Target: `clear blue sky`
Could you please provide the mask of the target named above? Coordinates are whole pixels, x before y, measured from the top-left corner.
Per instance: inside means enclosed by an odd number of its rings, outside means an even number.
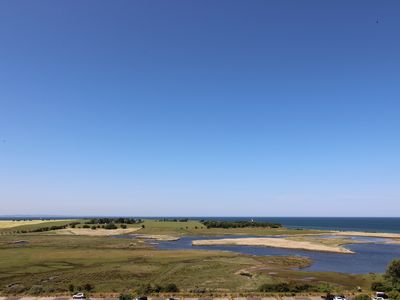
[[[187,1],[27,1],[0,1],[0,214],[198,215],[263,216],[399,216],[400,206],[400,1],[283,1]]]

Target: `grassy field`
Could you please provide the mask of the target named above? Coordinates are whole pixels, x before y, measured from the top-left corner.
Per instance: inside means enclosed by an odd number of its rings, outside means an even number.
[[[206,228],[201,222],[194,220],[190,220],[186,222],[160,221],[156,220],[144,220],[144,222],[140,224],[130,224],[126,226],[129,228],[142,228],[136,233],[145,234],[162,234],[179,236],[188,235],[252,235],[256,236],[269,235],[298,235],[324,233],[323,231],[309,230],[301,230],[281,228],[231,228],[227,229],[219,228]],[[0,234],[14,234],[20,231],[29,231],[44,227],[59,226],[65,225],[74,222],[82,222],[75,227],[77,228],[81,228],[86,220],[74,220],[60,220],[42,221],[38,220],[28,221],[0,221]],[[5,223],[1,227],[1,222]],[[95,224],[96,226],[102,224]],[[51,235],[53,232],[49,232]]]
[[[90,282],[94,287],[96,292],[120,292],[136,288],[141,285],[149,283],[157,284],[176,283],[181,290],[188,292],[197,288],[204,288],[216,291],[251,292],[256,290],[259,284],[295,280],[303,282],[312,279],[313,284],[328,282],[341,288],[351,290],[358,286],[369,287],[371,276],[350,275],[330,273],[306,273],[291,269],[297,267],[304,267],[310,263],[307,259],[296,257],[261,257],[214,251],[164,251],[154,249],[143,241],[108,237],[86,237],[37,234],[37,235],[26,234],[17,236],[5,235],[0,237],[0,288],[3,293],[12,292],[14,286],[23,287],[22,293],[30,293],[39,286],[45,294],[68,293],[68,285],[71,283],[78,287]]]
[[[23,230],[27,231],[34,230],[39,228],[55,226],[60,226],[68,224],[72,222],[79,222],[82,220],[74,220],[71,219],[67,220],[46,220],[42,221],[42,220],[20,221],[0,221],[0,234],[13,233],[17,233],[17,231],[21,231]]]
[[[4,220],[0,220],[0,229],[10,228],[20,226],[26,225],[30,225],[41,224],[46,222],[48,221],[37,220],[23,221],[25,220],[17,221],[12,221]]]
[[[155,220],[144,220],[143,225],[145,227],[137,233],[146,234],[164,234],[181,236],[182,235],[252,235],[256,236],[269,235],[294,235],[313,234],[324,233],[324,231],[310,230],[302,230],[282,228],[231,228],[227,229],[221,228],[206,228],[201,222],[194,220],[190,220],[186,222],[159,221]]]

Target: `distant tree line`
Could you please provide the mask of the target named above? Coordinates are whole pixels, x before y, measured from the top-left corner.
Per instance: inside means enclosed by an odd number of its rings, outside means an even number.
[[[227,221],[205,220],[201,220],[200,222],[205,226],[208,228],[244,228],[248,227],[269,228],[278,228],[282,227],[282,225],[277,223],[254,221]]]
[[[89,220],[84,223],[87,224],[138,224],[143,222],[144,221],[140,219],[128,218],[124,218],[120,217],[118,218],[94,218]]]
[[[190,220],[187,218],[176,218],[172,219],[165,218],[161,219],[160,219],[156,221],[163,222],[187,222]]]
[[[85,224],[81,227],[84,228],[92,228],[90,229],[95,230],[99,228],[104,229],[112,230],[113,229],[118,229],[118,226],[116,224],[112,223],[107,223],[109,224],[98,225],[94,225],[90,226],[89,224]],[[125,229],[127,228],[127,225],[125,224],[119,224],[120,228]]]
[[[79,222],[72,222],[67,224],[61,225],[57,225],[42,227],[37,228],[29,230],[21,230],[17,232],[19,233],[30,233],[43,232],[57,230],[64,229],[68,227],[74,227],[79,224],[81,223]]]

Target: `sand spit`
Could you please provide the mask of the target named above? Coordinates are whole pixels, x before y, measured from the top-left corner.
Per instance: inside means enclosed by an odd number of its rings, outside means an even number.
[[[224,245],[231,245],[254,246],[260,246],[281,248],[306,250],[313,251],[330,252],[337,253],[348,254],[355,253],[341,246],[327,245],[319,244],[306,241],[296,241],[283,238],[235,238],[233,239],[229,238],[226,239],[202,240],[196,240],[192,242],[192,246],[201,246]]]
[[[347,231],[335,231],[331,232],[332,235],[345,236],[353,236],[368,237],[385,238],[389,238],[400,239],[400,234],[398,233],[387,233],[369,232],[365,232]]]
[[[93,230],[89,228],[71,228],[63,229],[55,231],[57,234],[68,235],[73,235],[94,236],[109,236],[118,235],[129,234],[135,232],[141,228],[137,227],[139,228],[115,229],[106,229],[98,228],[95,230]]]
[[[136,238],[143,239],[147,239],[159,241],[176,241],[180,239],[179,237],[167,235],[153,235],[139,234],[141,235],[136,235]]]

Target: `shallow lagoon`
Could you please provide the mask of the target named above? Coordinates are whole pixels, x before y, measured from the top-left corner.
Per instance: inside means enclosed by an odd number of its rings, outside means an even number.
[[[342,254],[288,249],[256,246],[232,246],[228,245],[208,246],[192,246],[192,240],[210,239],[235,238],[231,236],[208,237],[200,236],[183,237],[177,241],[166,241],[154,243],[157,248],[162,249],[185,249],[216,250],[228,251],[252,255],[267,256],[302,256],[311,258],[313,262],[312,266],[302,269],[305,271],[325,271],[357,274],[372,273],[383,273],[387,265],[391,260],[400,258],[400,245],[396,244],[384,244],[388,239],[357,237],[349,237],[354,240],[366,242],[361,244],[351,244],[344,246],[356,253],[354,254]],[[247,237],[253,236],[240,236],[240,238]]]

